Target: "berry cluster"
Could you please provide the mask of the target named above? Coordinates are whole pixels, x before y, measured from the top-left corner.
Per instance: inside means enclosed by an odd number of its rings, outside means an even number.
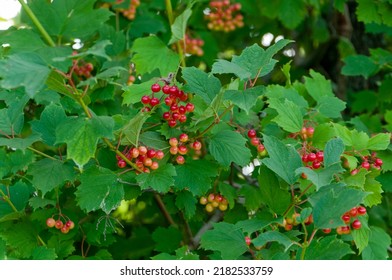
[[[127,85],[131,85],[135,82],[136,78],[135,73],[135,68],[133,64],[131,64],[129,68],[129,72],[128,70],[129,75],[127,81]]]
[[[240,28],[244,26],[243,18],[242,14],[238,13],[241,9],[241,3],[230,4],[230,0],[212,0],[209,4],[210,8],[210,12],[205,16],[208,21],[207,27],[211,30],[228,32],[233,31],[237,28]]]
[[[210,193],[207,197],[203,196],[200,198],[199,202],[201,205],[205,205],[205,210],[210,213],[214,211],[217,207],[220,211],[226,211],[228,207],[228,203],[227,199],[220,194]]]
[[[318,152],[304,153],[302,156],[302,161],[304,164],[306,166],[312,169],[319,169],[322,165],[324,158],[324,152],[322,151],[316,151]]]
[[[73,221],[69,219],[64,223],[61,219],[61,216],[58,216],[60,217],[56,220],[52,217],[48,218],[46,221],[46,225],[50,228],[56,227],[55,228],[60,230],[63,234],[66,234],[75,227],[75,225]]]
[[[129,149],[126,149],[123,153],[128,160],[133,161],[138,168],[144,172],[148,174],[151,170],[155,170],[159,168],[159,163],[153,159],[160,160],[164,157],[164,153],[160,150],[150,149],[144,146],[140,146],[138,147],[133,147]],[[116,155],[117,160],[117,164],[119,168],[125,168],[127,165],[126,161],[120,157],[121,156]]]
[[[300,135],[303,140],[305,140],[309,138],[312,138],[314,133],[314,127],[310,126],[308,127],[303,127],[300,132]]]
[[[150,97],[150,95],[145,95],[141,98],[141,102],[146,106],[142,109],[145,111],[150,111],[154,107],[160,104],[160,99],[159,99],[153,95],[161,91],[168,97],[165,97],[164,102],[169,108],[169,110],[164,112],[162,116],[167,122],[170,127],[175,127],[178,123],[182,123],[186,122],[187,118],[187,114],[194,111],[194,104],[189,102],[185,103],[188,99],[188,94],[181,90],[175,85],[171,86],[165,84],[162,88],[157,82],[151,86],[152,93]]]
[[[257,150],[260,156],[266,156],[267,154],[267,152],[264,146],[260,141],[261,140],[257,137],[257,133],[254,129],[250,129],[249,131],[248,129],[247,135],[250,140],[251,145],[255,147],[256,147]]]
[[[179,138],[178,139],[174,137],[169,139],[170,150],[170,154],[177,157],[175,157],[175,162],[180,165],[184,164],[185,162],[185,158],[184,156],[188,154],[189,150],[186,144],[189,140],[189,136],[187,134],[183,133],[179,136]],[[189,146],[193,151],[195,156],[197,157],[200,155],[202,146],[201,142],[197,141],[191,142],[190,141]]]
[[[190,55],[203,56],[204,52],[202,48],[203,44],[204,46],[204,42],[202,39],[194,38],[190,37],[187,33],[185,36],[185,39],[180,41],[180,45],[184,50],[185,53]],[[176,45],[173,46],[176,47]]]
[[[345,234],[349,234],[351,231],[351,229],[357,230],[361,228],[362,226],[361,222],[357,219],[357,216],[361,216],[365,215],[367,211],[365,207],[361,206],[357,206],[359,207],[354,207],[342,215],[341,220],[347,225],[337,227],[336,230],[337,234],[341,235]],[[327,228],[329,229],[323,229],[323,232],[327,234],[331,232],[331,229]]]
[[[285,230],[289,231],[293,229],[293,226],[295,226],[299,225],[299,223],[297,219],[298,217],[299,219],[300,215],[299,213],[293,213],[291,217],[286,217],[283,221],[283,226],[285,229]],[[313,223],[313,215],[311,214],[305,219],[304,223],[305,225],[309,225]]]
[[[117,9],[124,17],[125,17],[130,20],[134,20],[136,15],[136,10],[137,8],[140,4],[140,0],[131,0],[130,3],[130,7],[129,5],[128,9],[121,9],[123,8]],[[115,4],[119,4],[124,1],[122,0],[120,0]]]
[[[372,168],[379,170],[380,170],[382,165],[383,165],[383,161],[379,158],[377,156],[375,152],[374,152],[370,155],[372,156],[366,156],[362,158],[362,160],[360,168],[364,168],[364,169],[368,170]],[[351,171],[351,175],[354,175],[358,173],[360,169],[356,168]]]
[[[75,59],[73,61],[72,70],[71,74],[73,73],[81,80],[86,79],[91,77],[91,73],[94,69],[94,67],[92,63],[88,63],[83,60]],[[78,52],[74,52],[73,55],[76,55],[77,53]]]

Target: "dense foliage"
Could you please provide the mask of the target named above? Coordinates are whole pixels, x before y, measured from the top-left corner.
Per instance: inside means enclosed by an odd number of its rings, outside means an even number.
[[[245,0],[83,0],[31,0],[24,4],[16,25],[0,34],[0,259],[391,259],[392,154],[390,142],[392,126],[392,84],[391,69],[392,1],[300,0],[259,1]]]

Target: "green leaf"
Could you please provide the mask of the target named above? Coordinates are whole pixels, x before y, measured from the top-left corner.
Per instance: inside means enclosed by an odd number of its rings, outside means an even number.
[[[9,53],[11,54],[16,53],[27,52],[31,51],[32,52],[36,51],[46,46],[46,44],[42,41],[40,37],[37,33],[30,29],[21,29],[13,30],[9,29],[9,30],[2,33],[0,40],[0,44],[10,44],[10,49]],[[25,43],[28,42],[28,44]]]
[[[177,53],[168,48],[158,37],[154,36],[150,36],[143,38],[139,38],[135,40],[131,50],[134,54],[132,57],[132,62],[136,64],[137,70],[139,74],[143,75],[143,74],[151,72],[156,69],[159,69],[161,76],[166,76],[172,72],[176,72],[180,62],[180,59]]]
[[[73,118],[69,118],[59,125],[56,130],[56,144],[61,143],[67,143],[67,158],[74,160],[77,165],[81,168],[89,161],[89,159],[94,157],[98,140],[102,137],[112,138],[113,134],[114,122],[111,117],[103,116],[96,116],[90,119],[81,117]]]
[[[50,35],[64,37],[68,39],[79,38],[84,38],[94,32],[109,19],[112,14],[108,9],[99,8],[94,10],[95,0],[84,0],[86,1],[72,0],[65,1],[57,0],[49,3],[44,0],[38,0],[29,4],[33,12]]]
[[[151,86],[153,82],[153,80],[149,80],[149,81],[138,84],[131,84],[133,85],[123,87],[124,92],[122,96],[123,96],[123,100],[122,104],[130,106],[129,105],[137,103],[141,101],[142,96],[151,91]]]
[[[9,56],[6,60],[0,61],[0,87],[7,89],[11,89],[16,88],[22,86],[25,88],[27,94],[32,97],[40,90],[44,87],[45,82],[51,70],[50,69],[45,62],[37,53],[31,52],[24,53],[20,53],[14,54]]]
[[[165,149],[169,147],[168,141],[163,140],[162,136],[159,132],[153,131],[144,131],[140,136],[140,137],[139,141],[145,145],[152,148],[157,149]]]
[[[366,181],[366,176],[369,172],[365,169],[361,168],[357,174],[353,175],[349,174],[344,180],[347,186],[357,187],[363,189]]]
[[[213,229],[206,232],[202,235],[201,242],[201,247],[205,249],[210,250],[219,251],[223,259],[230,260],[238,259],[241,255],[247,251],[247,246],[245,242],[245,237],[241,230],[235,227],[235,225],[224,222],[220,222],[215,224]]]
[[[66,84],[66,83],[63,76],[61,76],[61,74],[55,71],[51,71],[45,83],[49,89],[53,90],[59,93],[61,93],[68,96],[71,96],[74,91],[70,85]]]
[[[95,56],[97,57],[101,57],[109,61],[111,61],[111,57],[109,57],[106,53],[106,48],[113,44],[108,40],[103,40],[97,42],[92,46],[85,51],[72,56],[72,58],[76,58],[83,57],[89,55]]]
[[[279,181],[275,174],[269,169],[263,165],[261,167],[260,165],[258,180],[262,198],[262,201],[270,208],[272,212],[279,215],[283,214],[290,205],[291,201],[291,196],[288,191],[280,188]]]
[[[368,246],[363,250],[362,254],[362,258],[365,260],[385,260],[389,258],[388,250],[391,244],[391,237],[382,229],[378,227],[370,227],[370,231],[369,242]]]
[[[369,57],[362,55],[352,55],[347,57],[343,60],[345,64],[342,69],[342,74],[348,76],[358,76],[362,75],[365,79],[372,75],[375,74],[378,69],[378,67],[374,61]]]
[[[313,241],[307,249],[305,255],[305,260],[338,260],[349,254],[353,254],[349,244],[343,242],[342,240],[338,239],[334,236],[326,236],[328,237],[321,238]]]
[[[170,253],[175,251],[179,246],[181,242],[182,238],[182,235],[180,231],[176,228],[172,226],[168,228],[165,228],[159,227],[152,233],[152,238],[156,244],[154,248],[158,251]]]
[[[140,132],[144,123],[149,117],[150,116],[148,113],[140,112],[135,116],[122,128],[122,133],[121,144],[124,145],[128,145],[139,146],[139,138]]]
[[[184,10],[185,11],[178,16],[177,16],[172,26],[171,27],[172,35],[170,40],[168,44],[170,45],[184,39],[185,37],[187,23],[192,13],[191,7],[188,7],[188,8]]]
[[[43,141],[50,146],[54,145],[56,141],[56,128],[66,119],[66,115],[62,106],[60,106],[53,104],[49,104],[51,105],[45,107],[44,111],[41,114],[40,120],[35,120],[30,123],[34,132],[40,133]]]
[[[25,258],[26,259],[31,257],[34,250],[37,246],[37,240],[34,227],[29,223],[15,223],[11,227],[0,229],[0,237],[6,241],[8,247],[11,248],[16,258],[21,259]]]
[[[298,105],[286,99],[285,99],[283,103],[280,99],[273,98],[269,98],[269,107],[275,109],[278,114],[273,120],[275,122],[281,127],[285,130],[292,133],[300,131],[303,126],[303,118],[302,113]]]
[[[51,206],[56,206],[56,201],[54,200],[43,198],[35,196],[36,197],[31,197],[29,200],[29,205],[35,210],[39,209],[40,208],[45,208],[45,207],[50,205]]]
[[[195,215],[196,211],[196,205],[197,201],[195,197],[191,192],[187,191],[184,191],[177,193],[176,200],[175,204],[179,209],[183,211],[186,218],[189,219],[193,217]]]
[[[192,160],[188,159],[185,164],[176,166],[176,171],[177,175],[175,178],[175,184],[176,188],[181,189],[188,189],[194,196],[198,196],[203,195],[211,188],[212,184],[212,177],[218,176],[218,166],[211,161],[201,160]]]
[[[335,135],[341,139],[343,140],[345,146],[353,146],[352,132],[345,126],[344,126],[340,124],[334,123],[333,126],[335,130]]]
[[[324,123],[315,127],[314,135],[313,136],[312,143],[315,147],[320,149],[324,149],[326,143],[336,135],[335,130],[330,124]]]
[[[240,108],[246,111],[247,115],[251,109],[251,108],[255,106],[258,98],[262,95],[264,91],[264,87],[254,87],[244,90],[229,90],[225,92],[225,96],[224,96],[226,100],[230,100],[234,104]]]
[[[278,218],[278,219],[271,217],[265,218],[261,218],[255,217],[257,218],[253,218],[246,220],[242,220],[236,223],[235,226],[239,228],[244,232],[250,234],[255,233],[253,232],[259,231],[274,223],[283,223],[283,219],[282,218]]]
[[[226,198],[230,207],[230,209],[234,208],[235,204],[235,200],[237,199],[237,193],[236,189],[232,186],[223,182],[222,181],[219,185],[219,191],[223,197],[224,196]]]
[[[239,195],[244,197],[244,205],[248,212],[249,211],[254,211],[258,209],[263,206],[263,199],[261,191],[261,189],[257,187],[248,185],[243,185],[245,186],[242,186],[239,192]]]
[[[292,240],[284,234],[280,232],[276,231],[268,231],[258,235],[255,239],[252,240],[253,245],[256,246],[263,246],[269,242],[277,242],[281,244],[285,247],[285,251],[289,248],[294,244]]]
[[[212,75],[209,75],[203,71],[197,68],[193,67],[182,68],[182,77],[186,82],[185,89],[187,92],[191,92],[202,97],[205,102],[209,105],[213,101],[220,91],[221,87],[221,83],[220,80]]]
[[[227,167],[233,162],[241,166],[247,165],[250,161],[251,154],[249,150],[245,145],[247,141],[242,135],[236,132],[231,131],[227,130],[223,130],[213,135],[210,140],[209,147],[210,154],[222,165]]]
[[[311,181],[316,187],[316,190],[318,190],[322,187],[327,185],[330,184],[336,174],[340,173],[346,170],[341,167],[340,163],[336,163],[331,165],[330,165],[320,170],[316,171],[313,170],[308,167],[303,167],[299,168],[296,170],[296,174],[299,175],[303,173],[307,176],[307,179]]]
[[[308,92],[315,101],[320,102],[324,99],[325,100],[329,100],[323,98],[330,97],[334,97],[333,91],[332,90],[332,86],[330,81],[325,79],[325,77],[319,73],[315,72],[314,70],[310,70],[310,74],[311,78],[307,77],[303,78],[305,79],[305,87]]]
[[[358,19],[359,20],[365,23],[377,23],[381,24],[382,22],[381,16],[378,10],[377,3],[371,0],[357,0],[358,4],[358,6],[356,12]]]
[[[383,191],[381,183],[375,179],[376,175],[377,177],[379,173],[374,171],[367,174],[365,183],[363,187],[364,191],[368,192],[369,193],[364,200],[364,205],[368,207],[372,207],[372,206],[380,204],[382,201],[382,195]]]
[[[362,203],[367,194],[362,191],[348,187],[338,183],[325,186],[310,196],[309,201],[313,207],[313,215],[315,227],[322,229],[327,228],[335,228],[344,225],[343,221],[341,220],[341,216],[350,209]]]
[[[26,138],[0,138],[0,146],[7,146],[11,148],[22,150],[24,150],[26,149],[34,143],[41,140],[41,139],[40,135],[35,134],[31,134]]]
[[[341,156],[345,149],[344,143],[343,143],[342,139],[338,138],[336,138],[328,141],[324,149],[324,166],[328,167],[334,164],[342,162],[341,161]]]
[[[323,115],[327,117],[333,118],[337,118],[341,117],[341,111],[343,111],[346,107],[346,103],[338,98],[334,96],[322,96],[318,101],[318,103],[316,109]]]
[[[156,191],[161,193],[165,193],[169,191],[171,187],[174,183],[174,176],[176,176],[176,171],[175,167],[171,164],[165,164],[164,166],[160,166],[159,168],[155,170],[150,173],[142,173],[137,176],[136,179],[140,186],[142,190],[146,189],[151,188]]]
[[[295,183],[298,177],[295,172],[296,168],[302,167],[302,163],[301,158],[295,148],[291,146],[289,147],[287,146],[277,138],[273,136],[264,135],[264,145],[268,153],[269,157],[262,160],[265,165],[279,176],[290,185]]]
[[[212,73],[222,74],[229,73],[234,74],[242,80],[254,79],[257,77],[265,76],[272,71],[277,61],[278,60],[272,59],[274,55],[292,41],[283,39],[279,41],[275,44],[265,50],[257,44],[253,44],[253,45],[244,49],[240,56],[233,55],[231,63],[225,60],[219,59],[213,64],[212,69]]]
[[[35,248],[32,253],[32,259],[35,260],[53,260],[57,259],[57,255],[54,248],[49,248],[41,246]]]
[[[54,160],[46,158],[36,162],[30,166],[28,173],[33,176],[32,181],[33,185],[39,190],[41,191],[43,195],[68,181],[72,181],[75,176],[73,166],[58,160]]]
[[[17,211],[23,212],[28,202],[30,195],[31,192],[29,187],[24,183],[19,181],[13,185],[8,187],[6,187],[2,185],[0,185],[0,189],[4,194],[8,195],[9,198],[14,207],[15,207]],[[2,218],[7,215],[14,212],[14,210],[4,199],[0,199],[0,218]]]
[[[75,193],[77,199],[77,203],[81,209],[87,212],[95,211],[100,209],[107,214],[109,214],[120,205],[121,201],[124,197],[124,190],[123,185],[119,183],[117,175],[108,169],[95,166],[84,171],[80,177],[81,184],[78,187]]]
[[[372,150],[386,150],[388,147],[391,141],[391,134],[389,133],[380,133],[370,138],[367,144],[367,149]]]

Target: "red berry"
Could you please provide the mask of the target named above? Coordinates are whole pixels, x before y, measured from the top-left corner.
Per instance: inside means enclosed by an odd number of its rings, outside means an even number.
[[[308,137],[312,137],[314,133],[314,128],[312,127],[307,127],[306,129],[306,133]]]
[[[172,127],[176,126],[177,123],[176,120],[169,120],[168,123],[169,126]]]
[[[308,156],[307,154],[303,154],[302,157],[302,162],[307,163],[309,161]]]
[[[380,166],[384,163],[383,162],[380,158],[376,158],[374,163],[376,166]]]
[[[189,138],[187,134],[183,133],[179,136],[179,138],[180,142],[184,142],[183,143],[187,142]]]
[[[187,118],[185,115],[180,115],[179,120],[179,122],[183,123],[186,122]]]
[[[360,171],[358,169],[354,169],[349,173],[353,176],[355,175]]]
[[[144,107],[144,109],[143,107],[141,111],[144,112],[150,112],[151,110],[152,109],[148,107]]]
[[[329,228],[324,229],[322,230],[325,234],[329,234],[331,231],[331,229]]]
[[[61,231],[63,234],[67,234],[69,232],[69,228],[65,226],[63,226],[62,228],[61,226]]]
[[[153,107],[159,104],[160,102],[158,98],[155,97],[150,100],[150,105]]]
[[[361,206],[360,205],[357,209],[358,216],[359,215],[365,215],[367,211],[365,207]]]
[[[120,168],[125,168],[127,164],[123,159],[121,159],[117,161],[117,166]]]
[[[164,85],[162,88],[162,92],[165,94],[169,94],[170,86],[168,85]]]
[[[160,91],[161,89],[160,85],[156,83],[152,85],[151,88],[152,92],[156,92],[155,93]]]
[[[186,109],[185,106],[180,106],[178,109],[178,113],[181,114],[185,114],[186,113]]]
[[[361,222],[357,219],[355,220],[354,220],[352,224],[351,223],[352,228],[356,230],[360,229],[362,225],[361,226]]]
[[[247,134],[249,138],[255,138],[257,134],[255,130],[254,129],[250,129],[252,130],[249,130]]]
[[[171,116],[169,112],[164,112],[163,115],[163,119],[168,120],[172,117]]]
[[[145,146],[139,146],[138,148],[140,156],[141,155],[146,155],[148,150]]]
[[[342,217],[342,219],[344,222],[344,223],[348,224],[349,223],[351,219],[350,215],[346,214],[345,213]]]
[[[178,152],[178,147],[176,146],[172,146],[169,151],[172,155],[176,155]]]
[[[313,161],[312,166],[314,169],[317,169],[321,167],[321,163],[318,161]]]
[[[256,147],[260,144],[260,140],[258,138],[254,137],[255,138],[251,138],[250,142],[252,143],[250,144]]]
[[[173,95],[177,96],[179,92],[179,90],[177,86],[173,86],[169,88],[169,93]]]
[[[370,163],[367,161],[363,161],[365,162],[362,162],[361,166],[365,169],[369,170],[370,168]]]
[[[46,221],[46,225],[51,228],[55,226],[56,221],[52,218],[48,218]]]
[[[248,247],[249,245],[250,247],[251,242],[251,238],[248,236],[245,237],[245,241]]]
[[[211,193],[210,193],[207,198],[208,202],[213,202],[215,199],[215,194]]]
[[[177,156],[176,159],[177,164],[180,164],[181,165],[185,163],[185,158],[184,157],[180,155],[181,156]]]
[[[316,154],[314,153],[309,153],[308,156],[308,161],[315,161],[317,158]]]
[[[167,106],[171,106],[173,103],[173,99],[169,97],[166,97],[164,101]]]
[[[63,222],[61,220],[57,220],[56,222],[55,220],[55,225],[56,229],[61,229],[63,226]]]
[[[319,151],[316,153],[316,157],[318,161],[322,162],[324,159],[324,155],[323,151]]]
[[[179,111],[178,110],[178,105],[176,104],[172,104],[170,107],[170,111],[175,112]]]
[[[159,160],[163,158],[164,156],[164,152],[160,150],[156,151],[156,153],[155,158]]]
[[[183,155],[187,154],[188,150],[186,146],[181,145],[181,146],[178,147],[178,153],[182,155]]]
[[[196,141],[192,144],[192,148],[195,150],[201,150],[202,145],[201,142],[197,141]]]
[[[75,225],[73,221],[72,220],[68,220],[65,225],[67,228],[72,229],[76,226]]]
[[[178,141],[177,138],[173,137],[169,139],[169,145],[173,147],[178,145]]]
[[[130,154],[131,154],[133,158],[137,158],[139,155],[140,154],[139,149],[135,148],[132,148],[130,152]]]
[[[154,161],[154,163],[153,161],[150,167],[152,170],[155,170],[159,168],[159,163]]]
[[[265,146],[263,144],[259,144],[257,147],[257,151],[260,153],[264,151],[265,151]]]
[[[354,207],[347,213],[352,217],[353,217],[357,216],[358,212],[356,207]]]
[[[156,155],[156,151],[153,149],[151,149],[147,151],[147,157],[150,158],[154,158]]]
[[[152,99],[148,96],[146,95],[141,98],[141,102],[144,104],[149,104],[151,100]]]
[[[194,104],[190,103],[187,103],[186,106],[185,105],[187,111],[189,112],[193,112],[195,107]]]
[[[173,112],[172,115],[172,119],[175,120],[179,120],[180,118],[180,114],[176,112]]]

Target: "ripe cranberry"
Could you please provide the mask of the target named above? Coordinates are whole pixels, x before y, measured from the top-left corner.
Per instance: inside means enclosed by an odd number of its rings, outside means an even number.
[[[148,107],[144,107],[144,109],[143,107],[141,111],[144,112],[150,112],[151,110],[152,109]]]
[[[179,120],[180,118],[180,114],[176,112],[173,112],[172,115],[171,114],[173,120]]]
[[[181,146],[178,147],[178,153],[182,155],[183,155],[187,154],[188,150],[186,146],[181,145]]]
[[[152,85],[151,88],[152,92],[154,92],[155,93],[160,91],[161,90],[161,86],[158,84],[156,83]]]
[[[250,144],[256,147],[260,144],[260,140],[258,138],[254,137],[255,138],[251,138],[250,142],[252,143]]]
[[[186,107],[184,106],[180,106],[178,109],[179,114],[185,114],[186,112]]]
[[[316,154],[314,153],[309,153],[308,156],[308,161],[312,161],[312,162],[316,160],[317,158]]]
[[[62,228],[61,226],[61,231],[63,234],[67,234],[69,232],[69,228],[65,226],[63,226]]]
[[[195,150],[201,150],[202,145],[201,142],[197,141],[196,141],[192,144],[192,148]]]
[[[178,142],[177,138],[173,137],[169,139],[169,145],[173,147],[173,146],[177,146],[178,144]]]
[[[143,160],[144,167],[145,166],[150,167],[151,166],[153,161],[152,160],[151,158],[147,157]]]
[[[178,105],[176,104],[172,104],[170,107],[170,111],[175,112],[179,111],[178,110]]]
[[[322,162],[324,159],[324,155],[323,151],[319,151],[316,153],[316,157],[318,161]]]
[[[55,228],[57,229],[61,229],[63,226],[63,222],[61,220],[57,220],[56,222],[55,220]]]
[[[176,157],[176,161],[178,165],[179,163],[181,165],[185,163],[185,158],[182,156],[180,155]]]
[[[348,224],[349,223],[351,219],[350,215],[346,214],[345,213],[342,217],[342,219],[344,222],[344,223]]]
[[[189,112],[193,112],[195,107],[194,104],[190,103],[187,103],[186,106],[185,105],[187,111]]]
[[[365,169],[369,170],[370,168],[370,163],[367,161],[363,161],[365,162],[362,162],[361,166]]]
[[[359,206],[358,208],[357,206],[357,211],[358,215],[365,215],[367,211],[365,207],[361,206]]]
[[[169,97],[166,97],[164,100],[164,101],[167,106],[171,106],[173,103],[173,99]]]
[[[117,161],[117,166],[120,168],[125,168],[127,164],[123,159],[121,159]]]
[[[139,149],[135,148],[132,148],[130,152],[130,154],[131,154],[133,158],[137,158],[140,154]]]
[[[170,89],[170,86],[168,85],[164,85],[162,88],[162,92],[165,94],[169,94],[170,92],[169,93]]]
[[[147,157],[152,158],[154,158],[156,155],[156,151],[153,149],[149,149],[147,152]]]
[[[168,123],[169,126],[172,127],[176,126],[177,123],[176,120],[169,120]]]
[[[154,97],[150,100],[150,105],[153,107],[159,104],[160,102],[158,98]]]
[[[308,156],[308,154],[303,154],[302,157],[302,162],[307,163],[309,161]]]
[[[179,90],[177,86],[172,86],[171,88],[170,86],[169,93],[176,96],[177,96],[179,92]]]
[[[152,170],[155,170],[159,168],[159,163],[154,161],[154,163],[153,161],[150,167]]]
[[[56,222],[53,218],[48,218],[46,221],[46,225],[50,228],[54,227]]]
[[[164,152],[160,150],[156,151],[156,153],[155,158],[159,160],[163,158],[164,156]]]
[[[383,162],[380,158],[376,158],[374,164],[377,166],[382,166]]]
[[[331,229],[329,228],[324,229],[322,230],[325,234],[329,234],[331,231]]]
[[[351,223],[352,228],[356,230],[360,229],[362,225],[361,226],[361,222],[357,219],[355,220],[354,220],[352,224]]]
[[[259,144],[257,147],[257,151],[260,153],[264,151],[265,151],[265,146],[263,144]]]
[[[180,142],[184,142],[183,143],[187,142],[189,138],[187,134],[183,133],[179,136],[179,138]]]
[[[312,165],[313,169],[317,169],[321,167],[321,163],[320,162],[315,160],[316,161],[313,161]]]
[[[360,171],[358,169],[354,169],[349,173],[353,176],[355,175]]]
[[[172,146],[169,151],[171,153],[169,154],[176,155],[178,152],[178,147],[176,146]]]
[[[249,130],[247,134],[249,138],[255,138],[257,136],[257,132],[253,129]]]
[[[186,122],[187,118],[185,115],[180,115],[179,120],[179,122],[183,123]]]
[[[75,223],[71,220],[68,220],[65,225],[67,228],[72,229],[75,227]]]
[[[354,207],[347,213],[352,217],[353,217],[357,216],[358,212],[356,207]]]
[[[246,246],[250,246],[251,242],[251,238],[248,236],[245,237],[245,243],[248,245]]]
[[[168,120],[172,117],[171,116],[169,112],[164,112],[162,117],[164,118],[162,119]]]
[[[307,127],[306,129],[306,133],[308,137],[312,137],[314,133],[314,128],[312,127]]]
[[[139,146],[138,148],[140,156],[141,155],[146,155],[148,150],[145,146]]]
[[[148,96],[146,95],[141,98],[141,102],[144,104],[149,104],[151,100],[152,99]]]

